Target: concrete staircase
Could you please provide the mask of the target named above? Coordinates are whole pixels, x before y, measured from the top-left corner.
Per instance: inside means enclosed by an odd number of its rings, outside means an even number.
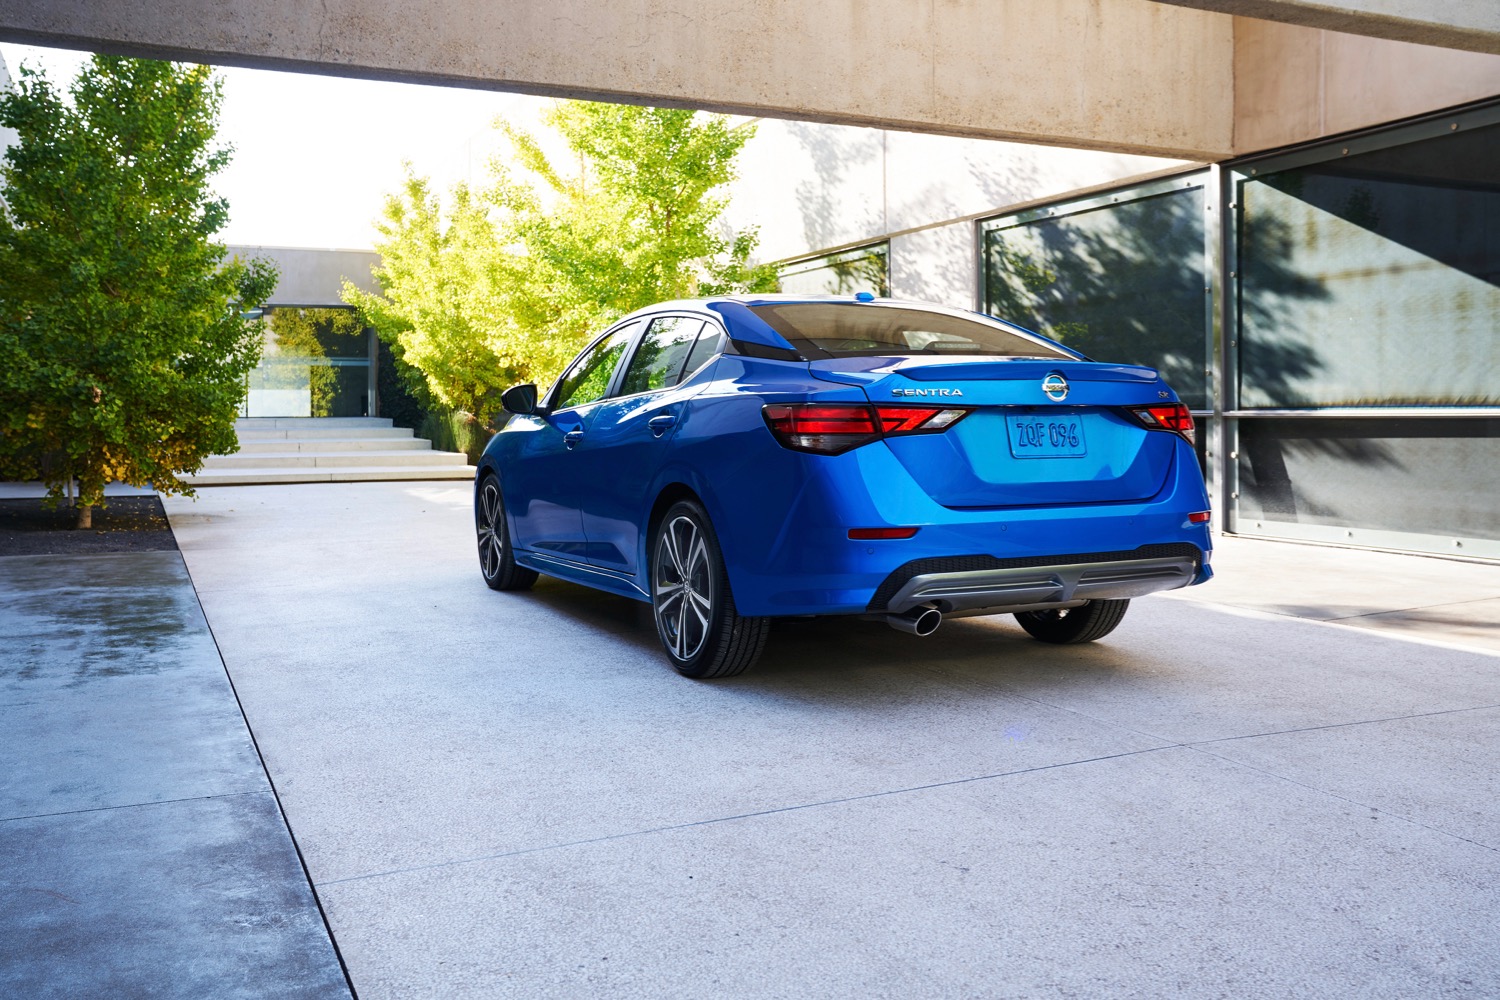
[[[415,437],[411,429],[395,428],[389,418],[337,417],[333,418],[242,418],[235,422],[241,448],[236,454],[210,456],[196,475],[179,477],[194,486],[405,480],[472,480],[475,470],[463,454],[434,451],[429,441]]]

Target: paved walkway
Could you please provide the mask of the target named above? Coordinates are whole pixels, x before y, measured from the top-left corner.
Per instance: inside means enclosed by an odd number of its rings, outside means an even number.
[[[438,483],[225,488],[167,506],[193,578],[361,1000],[401,997],[1314,997],[1495,997],[1500,987],[1500,649],[1489,616],[1500,591],[1496,567],[1230,539],[1216,560],[1223,578],[1199,591],[1138,601],[1117,633],[1090,647],[1053,648],[1032,642],[1007,618],[952,621],[926,641],[871,623],[826,620],[778,625],[762,665],[743,677],[705,684],[682,680],[662,661],[644,606],[544,579],[531,594],[493,594],[478,579],[467,489]]]
[[[0,556],[0,996],[22,1000],[155,997],[248,1000],[349,997],[346,981],[178,552],[144,552],[84,557]]]

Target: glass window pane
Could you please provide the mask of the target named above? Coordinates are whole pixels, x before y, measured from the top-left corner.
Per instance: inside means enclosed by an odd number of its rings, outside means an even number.
[[[884,297],[889,296],[889,249],[886,243],[876,245],[802,261],[787,266],[780,272],[780,290],[785,293],[809,295],[849,295],[863,290]]]
[[[690,378],[713,356],[722,352],[724,335],[714,323],[706,323],[687,360],[680,381]]]
[[[874,305],[832,302],[792,303],[750,306],[750,310],[788,340],[799,353],[808,358],[860,356],[969,355],[1016,357],[1072,358],[1054,346],[974,314],[969,317],[884,304]]]
[[[1001,224],[984,232],[985,311],[1053,338],[1099,361],[1141,364],[1157,368],[1192,409],[1209,408],[1208,272],[1203,215],[1203,187],[1195,186],[1079,212],[1017,224]]]
[[[1271,530],[1271,522],[1500,540],[1500,418],[1401,419],[1397,418],[1309,418],[1260,417],[1240,420],[1236,530]]]
[[[703,324],[702,320],[684,317],[663,317],[654,320],[635,353],[626,372],[621,394],[626,395],[656,390],[676,385],[688,356]]]
[[[604,397],[611,378],[634,332],[639,328],[638,324],[632,323],[603,338],[584,352],[563,379],[555,409],[561,410],[586,404]]]
[[[1239,183],[1239,250],[1240,398],[1242,407],[1390,405],[1467,405],[1500,403],[1500,239],[1500,126],[1490,126],[1265,175]]]
[[[279,307],[267,310],[262,326],[263,350],[261,362],[248,376],[248,391],[242,414],[248,416],[362,416],[370,413],[370,350],[374,332],[364,326],[351,309]]]

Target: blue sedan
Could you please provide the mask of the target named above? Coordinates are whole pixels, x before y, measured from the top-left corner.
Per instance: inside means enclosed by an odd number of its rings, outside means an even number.
[[[650,603],[661,643],[677,671],[695,679],[737,675],[757,661],[776,617],[862,615],[919,636],[932,633],[945,617],[1011,613],[1031,636],[1051,644],[1093,641],[1115,629],[1132,598],[1210,579],[1209,503],[1194,449],[1192,415],[1152,368],[1095,362],[1057,342],[983,315],[862,295],[849,298],[738,296],[664,303],[628,315],[588,345],[545,392],[524,384],[503,394],[511,418],[486,448],[476,472],[476,526],[483,579],[495,590],[524,590],[543,574]]]

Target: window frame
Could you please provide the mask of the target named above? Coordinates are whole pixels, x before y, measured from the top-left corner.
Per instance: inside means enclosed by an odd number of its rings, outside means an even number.
[[[725,330],[712,313],[706,312],[701,313],[688,310],[673,309],[636,318],[642,322],[641,330],[635,336],[627,351],[627,359],[618,370],[605,399],[625,399],[669,391],[687,382],[715,358],[725,353],[727,338]],[[648,389],[628,394],[623,392],[625,377],[640,347],[655,321],[669,318],[679,318],[701,320],[705,325],[699,332],[694,344],[711,330],[720,342],[716,351],[695,369],[688,371],[684,365],[684,370],[673,385],[655,389]]]
[[[549,413],[568,412],[612,398],[623,376],[626,358],[633,357],[634,349],[647,325],[640,316],[633,316],[615,324],[589,342],[557,377],[547,391],[546,400]],[[563,385],[584,357],[597,346],[631,325],[637,325],[641,328],[634,332],[626,342],[625,349],[610,376],[603,395],[595,399],[565,407],[557,406]]]

